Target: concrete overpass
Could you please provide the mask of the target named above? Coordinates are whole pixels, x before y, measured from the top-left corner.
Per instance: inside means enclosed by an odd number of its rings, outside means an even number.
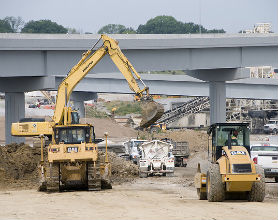
[[[152,74],[141,74],[143,80],[150,88],[150,93],[153,94],[170,95],[199,96],[209,96],[209,82],[200,80],[187,75]],[[226,82],[226,98],[251,99],[278,100],[278,79],[262,78],[248,78],[236,80]],[[97,93],[112,93],[133,94],[123,76],[120,72],[118,73],[113,73],[89,74],[79,83],[75,89],[76,92]],[[39,90],[42,88],[53,91],[57,89],[59,85],[65,76],[59,75],[61,76],[43,77],[45,78],[33,77],[21,77],[21,84],[13,84],[14,77],[9,77],[1,78],[0,85],[0,92],[16,92],[18,93]],[[25,85],[30,85],[30,89],[26,90]]]
[[[113,35],[112,37],[118,39],[120,47],[138,71],[185,70],[195,78],[210,82],[203,85],[203,91],[208,90],[211,102],[211,122],[221,122],[225,120],[226,81],[248,78],[249,74],[241,69],[250,66],[269,65],[277,67],[278,57],[278,34],[254,34],[250,35],[240,34],[234,35],[218,34],[216,35]],[[26,91],[42,89],[53,89],[53,79],[55,85],[59,80],[59,75],[63,76],[79,59],[83,51],[91,47],[99,37],[99,35],[57,35],[17,34],[0,34],[0,81],[10,89],[4,89],[6,93],[6,130],[9,130],[9,124],[24,116],[24,95],[22,91]],[[97,65],[91,73],[104,73],[117,71],[110,59],[106,57]],[[233,87],[233,94],[236,90],[239,95],[249,91],[247,84],[238,84]],[[179,92],[185,91],[181,87],[191,87],[195,82],[186,83],[182,79],[178,84],[177,80],[172,80],[180,88]],[[168,85],[167,80],[153,81],[151,86],[154,91],[156,85]],[[97,80],[89,77],[76,89],[85,90],[84,84]],[[167,87],[169,93],[176,90],[175,86]],[[257,98],[264,98],[268,93],[260,93]],[[260,88],[265,89],[267,84],[260,84]],[[268,88],[276,88],[275,85],[270,84]],[[125,88],[117,85],[110,88],[121,88]],[[226,89],[229,96],[229,82]],[[118,79],[109,79],[110,83]],[[20,86],[21,92],[16,92]],[[9,143],[11,138],[7,137]]]

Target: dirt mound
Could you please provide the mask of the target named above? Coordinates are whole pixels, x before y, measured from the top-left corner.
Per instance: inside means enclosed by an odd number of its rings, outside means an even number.
[[[168,130],[168,131],[155,134],[154,137],[155,138],[159,139],[166,138],[172,139],[174,141],[187,141],[189,144],[190,152],[192,153],[201,151],[205,151],[207,150],[208,136],[206,132],[204,131],[197,131],[189,129],[182,129],[184,130],[174,131]]]
[[[13,188],[22,188],[26,189],[33,188],[37,188],[39,182],[38,171],[38,167],[40,160],[40,148],[35,147],[31,147],[22,143],[23,144],[12,144],[0,147],[0,189]],[[138,174],[138,167],[129,161],[123,160],[125,159],[119,157],[114,153],[109,152],[108,155],[112,168],[112,183],[116,184],[125,182],[134,179]],[[104,161],[105,157],[105,152],[100,152],[101,161]]]
[[[137,133],[133,128],[125,127],[116,123],[116,122],[109,118],[102,119],[98,118],[90,118],[86,119],[81,119],[81,123],[88,123],[92,124],[95,128],[95,132],[97,137],[99,138],[103,138],[105,132],[108,132],[110,138],[111,137],[115,137],[119,138],[124,137],[136,137]]]
[[[0,186],[7,187],[8,185],[13,186],[18,184],[19,186],[26,185],[27,188],[33,187],[37,179],[37,166],[40,159],[40,149],[32,148],[28,145],[23,144],[12,144],[0,147]]]
[[[112,152],[108,152],[108,158],[110,163],[111,163],[112,183],[118,184],[121,183],[133,180],[137,175],[138,177],[139,170],[138,166],[133,163],[122,158],[117,156],[116,154]],[[100,156],[102,162],[103,161],[105,160],[105,152],[100,152]]]

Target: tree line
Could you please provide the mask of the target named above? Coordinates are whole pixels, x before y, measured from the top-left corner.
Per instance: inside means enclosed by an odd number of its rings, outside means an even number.
[[[144,24],[139,25],[136,30],[131,27],[127,27],[121,24],[110,24],[106,25],[99,29],[98,34],[169,34],[210,33],[225,33],[224,29],[207,29],[201,25],[190,22],[186,23],[186,22],[177,21],[174,17],[162,15],[163,16],[157,16],[154,18],[150,19]],[[67,28],[54,22],[50,20],[40,20],[36,21],[32,20],[26,23],[25,23],[21,17],[15,17],[10,16],[0,19],[0,33],[53,33],[64,34],[68,33],[70,34],[77,33],[75,34],[81,33],[73,28]]]

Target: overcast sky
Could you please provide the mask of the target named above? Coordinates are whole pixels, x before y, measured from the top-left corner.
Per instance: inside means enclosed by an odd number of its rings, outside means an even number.
[[[216,28],[218,29],[222,28],[229,33],[236,33],[240,30],[251,29],[255,23],[264,22],[268,22],[272,23],[273,31],[277,33],[278,7],[277,0],[136,0],[64,0],[2,0],[0,10],[1,19],[7,16],[21,16],[25,22],[32,20],[49,19],[58,23],[66,27],[71,27],[84,32],[90,32],[95,33],[103,26],[111,23],[120,24],[137,29],[138,25],[145,24],[147,20],[158,15],[170,15],[183,22],[190,22],[199,23],[201,16],[201,24],[208,29]]]

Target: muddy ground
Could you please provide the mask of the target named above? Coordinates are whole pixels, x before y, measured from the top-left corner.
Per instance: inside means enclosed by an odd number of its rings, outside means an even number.
[[[28,190],[4,190],[0,191],[0,218],[3,219],[102,219],[203,219],[261,219],[276,220],[278,216],[278,205],[277,198],[268,195],[263,203],[240,201],[227,201],[220,203],[210,203],[198,200],[193,184],[193,176],[196,170],[192,168],[176,168],[176,177],[151,177],[144,179],[136,178],[133,182],[129,182],[118,185],[114,185],[112,190],[93,192],[82,191],[55,193],[50,194],[38,192],[34,189]],[[267,183],[267,191],[271,188],[275,189],[277,194],[277,183]]]

